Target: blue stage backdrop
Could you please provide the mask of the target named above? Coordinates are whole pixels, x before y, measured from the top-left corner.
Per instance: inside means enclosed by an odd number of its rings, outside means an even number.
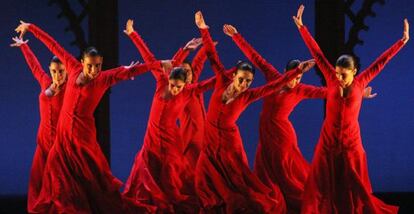
[[[122,32],[128,18],[134,19],[136,28],[159,59],[168,59],[191,38],[200,36],[193,19],[195,11],[202,10],[215,40],[219,42],[217,48],[225,66],[230,67],[240,59],[245,59],[231,39],[223,34],[222,25],[226,23],[235,25],[241,34],[270,62],[281,71],[288,60],[293,58],[306,59],[310,56],[291,18],[295,14],[300,2],[305,4],[304,22],[314,34],[314,1],[293,1],[289,0],[277,1],[222,1],[218,0],[202,1],[135,1],[119,0],[120,44],[120,64],[128,64],[133,60],[142,60],[133,44]],[[0,94],[0,142],[0,194],[26,194],[29,171],[36,144],[35,140],[39,118],[38,99],[39,87],[30,72],[19,49],[8,47],[19,19],[37,24],[54,37],[68,50],[77,55],[79,50],[69,45],[74,38],[73,34],[64,32],[64,28],[68,25],[67,21],[55,19],[60,10],[55,6],[47,7],[47,1],[11,0],[0,14],[1,63]],[[414,42],[410,41],[406,47],[395,57],[371,85],[379,95],[375,99],[364,101],[360,117],[361,131],[364,145],[368,158],[369,171],[374,191],[414,191],[414,118],[413,103],[414,79],[413,60]],[[129,174],[135,155],[141,147],[147,123],[155,82],[152,75],[148,73],[131,81],[124,82],[114,87],[111,94],[111,126],[112,168],[115,175],[125,181]],[[404,16],[408,18],[414,27],[414,4],[411,0],[387,1],[383,6],[377,5],[373,8],[378,17],[366,19],[366,23],[370,28],[368,32],[362,32],[360,37],[364,40],[364,45],[357,47],[356,51],[362,60],[362,68],[366,67],[381,53],[402,36]],[[323,119],[323,100],[309,100],[300,104],[291,116],[298,135],[298,143],[306,158],[311,161]],[[238,121],[250,163],[253,163],[258,137],[258,118],[262,104],[258,102],[249,107]],[[46,71],[51,55],[45,47],[31,35],[27,35],[27,39]],[[319,77],[312,70],[302,78],[304,83],[320,85]],[[263,76],[258,72],[253,87],[264,84]],[[205,78],[213,74],[208,63],[202,77]],[[205,97],[209,100],[210,92]]]

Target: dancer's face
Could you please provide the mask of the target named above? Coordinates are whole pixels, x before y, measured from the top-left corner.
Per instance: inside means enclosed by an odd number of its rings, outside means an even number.
[[[355,68],[351,69],[349,68],[345,68],[338,66],[335,67],[336,72],[336,76],[340,83],[341,87],[345,88],[350,86],[352,83],[354,79],[355,73],[356,75],[357,69]]]
[[[51,62],[49,66],[49,68],[53,83],[54,83],[57,85],[62,85],[65,81],[66,83],[67,78],[67,74],[65,68],[65,67],[62,63],[52,62]]]
[[[254,74],[249,71],[241,70],[237,70],[236,73],[233,74],[233,84],[235,89],[239,92],[243,92],[247,90],[250,86],[254,78]]]
[[[299,74],[296,78],[288,82],[286,86],[289,88],[293,89],[294,88],[300,83],[302,76],[302,74]]]
[[[181,66],[186,72],[187,78],[186,82],[188,83],[192,83],[193,73],[191,66],[187,63],[183,63]]]
[[[178,95],[183,90],[186,83],[183,81],[179,79],[169,79],[168,89],[170,93],[174,96]]]
[[[97,77],[100,72],[102,67],[103,57],[99,56],[86,56],[80,61],[82,62],[83,70],[84,75],[89,79],[93,79]]]

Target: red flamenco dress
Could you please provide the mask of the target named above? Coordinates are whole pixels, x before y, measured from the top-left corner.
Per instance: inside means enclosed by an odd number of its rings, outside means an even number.
[[[156,81],[156,89],[152,104],[148,123],[143,145],[136,157],[123,194],[127,197],[138,202],[153,205],[158,208],[158,213],[197,213],[199,206],[197,202],[194,190],[194,172],[187,160],[183,155],[183,142],[177,122],[178,118],[189,101],[198,94],[214,86],[214,78],[196,84],[186,85],[182,92],[175,96],[168,98],[163,98],[168,88],[168,75],[161,66],[151,69]],[[155,58],[139,35],[135,32],[130,35],[132,40],[137,47],[145,62],[150,62],[156,60]],[[181,57],[179,57],[177,64],[181,64]]]
[[[368,174],[366,155],[362,144],[358,119],[360,109],[364,90],[368,84],[383,68],[387,63],[404,45],[403,41],[399,40],[378,58],[366,69],[355,77],[346,96],[341,95],[341,89],[339,81],[336,76],[335,69],[328,61],[311,35],[304,25],[300,30],[301,35],[325,78],[327,83],[327,93],[326,116],[322,128],[319,141],[316,148],[310,173],[307,181],[305,187],[301,212],[306,214],[321,213],[397,213],[398,207],[385,204],[373,195],[371,185]]]
[[[261,87],[249,89],[241,94],[229,103],[225,104],[222,99],[222,95],[233,80],[224,74],[225,69],[219,58],[209,33],[208,29],[200,29],[205,47],[214,72],[217,78],[214,91],[211,98],[205,124],[204,147],[200,155],[196,168],[196,190],[202,204],[203,212],[208,213],[286,213],[286,207],[285,202],[279,188],[275,185],[271,188],[262,183],[259,178],[250,171],[247,158],[243,147],[242,140],[236,122],[238,118],[245,108],[251,103],[257,100],[281,89],[286,83],[294,78],[302,72],[299,68],[288,72],[279,79]]]
[[[27,44],[22,44],[20,48],[33,75],[38,82],[41,88],[41,92],[39,95],[40,122],[37,137],[37,145],[30,174],[28,194],[28,203],[27,208],[29,213],[34,212],[33,208],[37,201],[41,190],[43,174],[48,154],[54,142],[56,134],[56,127],[63,101],[65,90],[65,85],[62,85],[59,93],[54,96],[48,96],[44,93],[52,83],[52,79],[45,73],[35,55]]]
[[[185,107],[183,112],[179,118],[181,134],[183,139],[184,145],[183,150],[184,148],[183,154],[189,161],[191,165],[194,169],[203,145],[204,129],[204,123],[206,116],[203,94],[201,93],[199,94],[195,94],[190,100]],[[205,52],[205,48],[201,48],[195,56],[191,64],[193,72],[193,83],[197,83],[198,81],[205,62],[207,58],[207,56]]]
[[[263,108],[260,116],[259,139],[258,147],[256,152],[254,168],[255,173],[267,186],[278,185],[283,193],[289,213],[299,213],[301,205],[301,198],[308,173],[310,169],[310,165],[303,156],[298,147],[296,134],[293,126],[289,119],[289,115],[302,100],[316,98],[326,99],[326,88],[322,87],[317,87],[300,83],[292,89],[288,88],[264,97]],[[278,70],[269,63],[238,33],[233,36],[233,40],[251,62],[263,72],[268,83],[277,79],[281,76]]]
[[[30,32],[47,46],[51,52],[59,58],[65,66],[68,74],[68,78],[64,100],[57,126],[55,143],[50,150],[43,177],[42,189],[38,201],[33,210],[39,213],[106,213],[149,212],[152,208],[139,205],[133,206],[121,197],[119,190],[123,183],[112,175],[108,163],[97,142],[95,124],[93,113],[101,98],[107,89],[122,80],[126,80],[134,76],[142,73],[161,63],[157,62],[152,65],[138,65],[128,68],[123,66],[107,71],[102,71],[93,81],[83,85],[75,83],[82,70],[82,64],[65,50],[52,38],[32,23],[29,28]]]

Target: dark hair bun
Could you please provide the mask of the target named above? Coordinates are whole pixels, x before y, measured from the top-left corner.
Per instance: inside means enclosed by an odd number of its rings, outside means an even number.
[[[238,63],[236,65],[237,70],[247,71],[250,72],[254,75],[255,73],[255,69],[250,63],[242,61],[238,61]]]
[[[169,79],[179,80],[183,80],[181,81],[186,82],[187,78],[187,74],[185,70],[181,67],[174,67],[171,71],[169,77]]]
[[[88,57],[86,56],[91,57],[102,56],[96,48],[92,46],[91,46],[87,48],[86,48],[83,53],[83,57]]]
[[[355,59],[352,55],[344,54],[339,57],[336,62],[336,66],[348,69],[354,69],[356,67],[355,60]]]
[[[289,60],[285,67],[286,72],[287,71],[297,68],[301,62],[300,60],[296,59],[291,59],[293,60]]]
[[[51,63],[57,63],[62,64],[61,60],[56,56],[53,56],[51,60]]]

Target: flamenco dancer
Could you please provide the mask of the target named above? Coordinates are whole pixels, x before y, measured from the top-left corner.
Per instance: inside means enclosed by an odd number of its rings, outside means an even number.
[[[330,64],[309,32],[302,22],[302,15],[305,7],[301,5],[293,19],[298,28],[303,39],[310,51],[327,82],[327,96],[326,117],[324,121],[319,141],[314,156],[310,173],[305,186],[301,213],[397,213],[398,207],[386,204],[372,195],[372,190],[368,174],[366,155],[362,145],[358,120],[364,89],[375,76],[379,74],[387,63],[409,40],[409,22],[404,19],[404,30],[402,39],[400,39],[387,50],[366,69],[358,75],[354,59],[348,55],[343,55],[338,58],[334,67]]]
[[[289,81],[293,79],[298,75],[308,70],[314,65],[314,61],[307,61],[300,64],[297,69],[290,71],[275,81],[271,82],[264,86],[253,89],[248,89],[254,77],[254,68],[249,64],[243,61],[237,65],[237,69],[232,79],[225,75],[225,69],[219,58],[201,12],[196,12],[195,21],[201,32],[203,43],[214,72],[217,78],[207,114],[207,119],[205,123],[204,146],[196,166],[196,190],[201,202],[204,213],[286,213],[285,202],[281,193],[277,186],[270,188],[265,185],[250,171],[239,131],[236,122],[239,116],[250,103],[279,90]]]
[[[183,113],[179,116],[180,127],[183,143],[183,154],[188,160],[193,168],[195,168],[203,143],[204,131],[204,123],[206,116],[203,94],[201,93],[199,94],[195,94],[190,100],[185,107]],[[184,61],[181,66],[186,71],[187,75],[187,83],[197,83],[198,81],[205,62],[207,59],[205,48],[201,48],[198,52],[194,57],[192,62]]]
[[[151,71],[156,80],[156,90],[154,95],[143,146],[137,155],[123,194],[132,200],[156,206],[159,213],[198,213],[199,206],[195,195],[194,186],[194,171],[187,160],[183,155],[183,142],[177,122],[179,115],[181,115],[187,103],[204,91],[214,86],[214,78],[209,79],[196,84],[188,84],[187,71],[179,66],[169,70],[166,62],[164,67],[155,67]],[[132,27],[132,23],[128,21],[125,32],[132,40],[137,47],[145,62],[151,62],[157,60],[151,52],[139,35]],[[181,62],[175,60],[174,63],[181,64]]]
[[[113,213],[144,212],[154,210],[149,207],[142,206],[138,204],[131,204],[122,199],[119,189],[123,183],[112,175],[108,164],[97,142],[95,124],[93,113],[102,96],[108,88],[122,80],[126,80],[161,64],[157,62],[146,65],[132,64],[101,72],[103,58],[95,48],[88,48],[83,52],[81,63],[63,48],[49,35],[33,24],[22,22],[15,30],[20,34],[20,38],[28,31],[45,44],[50,51],[60,59],[65,66],[68,76],[64,98],[59,119],[57,126],[55,143],[50,150],[44,171],[42,187],[37,203],[33,207],[33,212],[40,213]]]
[[[59,59],[55,55],[51,60],[49,66],[50,77],[46,74],[35,55],[27,44],[28,40],[23,40],[22,38],[14,37],[12,47],[20,47],[26,61],[33,75],[39,84],[41,89],[39,96],[40,124],[39,125],[36,141],[37,145],[33,160],[29,181],[27,211],[30,213],[34,212],[33,206],[34,207],[38,199],[41,189],[43,174],[48,154],[54,142],[56,134],[56,127],[63,101],[66,86],[67,76],[65,67]]]
[[[325,99],[327,93],[326,87],[317,87],[310,85],[300,83],[303,74],[299,74],[298,76],[289,82],[279,91],[263,98],[263,109],[260,115],[259,142],[255,158],[254,172],[261,180],[265,184],[270,187],[274,185],[278,185],[282,192],[286,202],[288,213],[299,213],[301,204],[301,196],[308,173],[310,169],[310,165],[302,155],[297,144],[297,137],[293,126],[289,119],[289,115],[300,102],[306,99]],[[233,25],[224,25],[223,29],[224,33],[232,38],[235,43],[250,61],[263,72],[267,82],[274,81],[283,75],[262,57],[241,35]],[[298,60],[290,60],[286,66],[284,72],[296,68],[301,62]],[[371,87],[367,87],[364,94],[364,98],[374,98],[377,94],[371,94]]]

